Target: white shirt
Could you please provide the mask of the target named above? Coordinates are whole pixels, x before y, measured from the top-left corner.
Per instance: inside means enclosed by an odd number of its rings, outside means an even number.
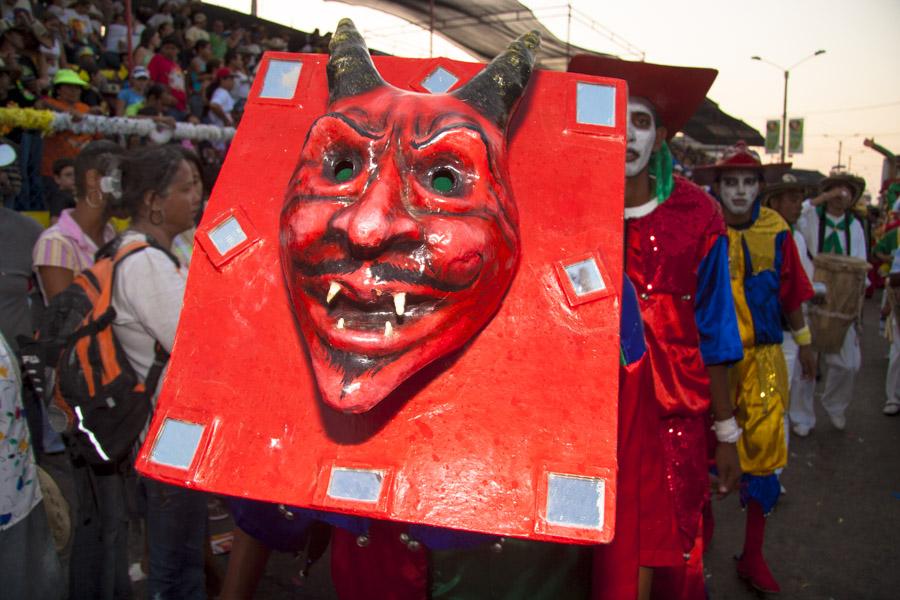
[[[894,250],[893,259],[891,266],[890,271],[891,275],[895,274],[900,273],[900,248]]]
[[[801,232],[805,239],[810,255],[814,257],[818,254],[819,216],[815,208],[809,201],[805,201],[801,215],[797,223],[797,230]],[[850,240],[850,256],[866,260],[867,258],[865,236],[863,228],[858,219],[854,218],[849,228]],[[846,256],[847,250],[844,246],[846,242],[845,231],[837,230],[843,252]],[[845,217],[837,217],[829,216],[828,218],[837,225],[841,223]],[[824,235],[826,239],[835,229],[827,225],[826,224]]]
[[[171,353],[183,301],[187,272],[184,268],[177,268],[170,258],[161,250],[150,247],[124,259],[118,268],[112,302],[116,312],[116,318],[113,323],[114,332],[141,381],[145,380],[155,356],[155,344],[157,340],[165,350]],[[127,232],[123,237],[123,244],[142,239],[143,235],[136,232]]]
[[[658,198],[655,196],[645,203],[634,207],[624,207],[624,217],[626,220],[640,218],[651,214],[659,205]]]
[[[62,52],[62,45],[60,41],[54,38],[52,47],[48,48],[42,44],[40,44],[39,49],[46,62],[48,75],[52,76],[55,75],[59,68],[60,57]]]
[[[127,51],[127,26],[124,24],[110,23],[107,28],[106,38],[105,42],[106,50],[115,53],[121,53]]]
[[[228,91],[219,86],[213,93],[209,104],[217,104],[226,114],[230,115],[235,105],[235,100]],[[211,123],[220,126],[229,126],[234,124],[230,122],[223,121],[214,111],[209,111],[209,119]]]
[[[795,230],[792,235],[794,241],[797,249],[801,264],[810,282],[812,282],[813,278],[814,266],[808,250],[808,246],[802,233],[798,230]]]

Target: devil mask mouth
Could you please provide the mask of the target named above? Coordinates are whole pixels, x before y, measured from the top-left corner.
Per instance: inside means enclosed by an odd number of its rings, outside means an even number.
[[[507,175],[505,133],[506,123],[531,74],[538,34],[526,34],[464,86],[451,94],[419,94],[402,91],[385,83],[375,69],[363,41],[349,20],[342,20],[332,38],[328,68],[329,110],[311,125],[281,213],[281,259],[290,297],[323,401],[340,412],[367,412],[412,374],[468,342],[495,315],[516,271],[519,254],[518,218]]]

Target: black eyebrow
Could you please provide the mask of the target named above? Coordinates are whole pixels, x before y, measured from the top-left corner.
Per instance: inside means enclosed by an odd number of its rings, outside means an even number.
[[[448,131],[462,129],[468,129],[477,133],[486,149],[490,148],[487,138],[482,128],[475,124],[467,122],[457,122],[445,126],[433,132],[423,142],[411,142],[411,146],[415,149],[420,149],[430,144],[439,136]]]
[[[384,137],[383,133],[380,134],[366,129],[363,125],[356,121],[355,121],[345,114],[336,112],[331,112],[323,115],[317,119],[313,126],[320,120],[328,117],[340,120],[346,124],[360,135],[368,138],[377,140]]]

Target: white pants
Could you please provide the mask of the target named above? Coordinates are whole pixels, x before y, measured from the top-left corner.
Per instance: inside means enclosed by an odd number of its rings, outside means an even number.
[[[822,354],[827,368],[822,403],[829,416],[842,417],[852,400],[855,377],[861,366],[861,354],[855,326],[851,326],[846,335],[839,353]],[[815,426],[814,396],[815,390],[815,380],[804,380],[798,375],[792,377],[790,419],[792,423],[810,428]],[[798,364],[795,369],[795,373],[801,369]]]
[[[900,383],[900,327],[894,320],[894,334],[890,349],[889,362],[885,384],[886,404],[900,403],[900,396],[898,386]]]

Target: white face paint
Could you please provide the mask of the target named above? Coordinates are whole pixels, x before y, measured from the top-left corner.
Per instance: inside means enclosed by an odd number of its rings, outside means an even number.
[[[634,177],[644,170],[648,163],[653,150],[656,136],[656,125],[651,106],[647,101],[641,98],[629,98],[628,102],[626,162],[625,169],[627,177]]]
[[[728,170],[721,175],[719,185],[719,195],[722,202],[729,212],[736,215],[744,215],[751,209],[760,189],[759,176],[754,170]]]

